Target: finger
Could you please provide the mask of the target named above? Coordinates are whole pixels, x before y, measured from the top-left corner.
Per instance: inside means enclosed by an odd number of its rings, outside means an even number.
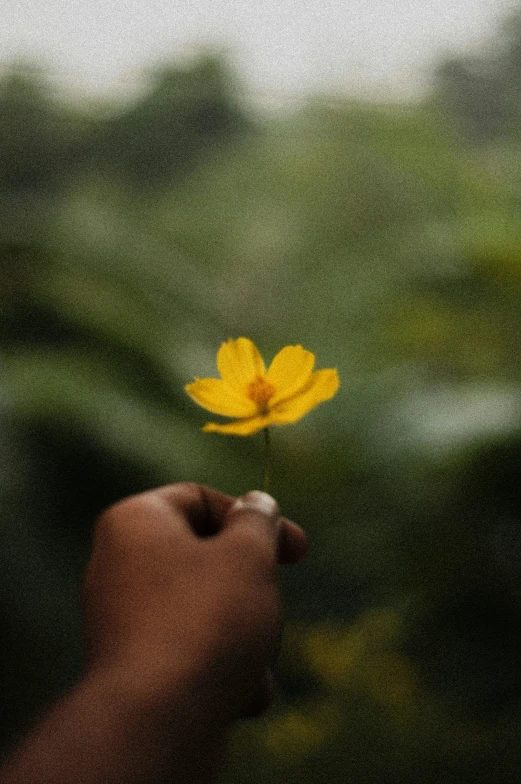
[[[282,564],[292,564],[300,562],[306,555],[308,548],[307,536],[300,526],[281,516],[277,505],[276,511],[279,515],[277,528],[278,548],[278,561]],[[226,506],[228,506],[228,515],[238,509],[256,508],[259,503],[264,507],[264,512],[270,515],[274,501],[272,497],[259,491],[252,491],[236,501],[234,506],[229,504],[231,498],[227,497]]]
[[[278,555],[279,564],[294,564],[300,562],[306,555],[308,548],[308,541],[305,532],[296,524],[282,517],[279,526]]]
[[[223,520],[235,502],[235,498],[208,487],[191,482],[183,482],[165,486],[153,491],[176,515],[182,515],[186,524],[194,534],[200,537],[208,537],[217,533],[223,528]]]
[[[215,535],[224,529],[228,516],[238,499],[214,489],[191,482],[182,482],[161,487],[144,494],[150,501],[152,496],[168,505],[170,513],[174,512],[176,523],[183,523],[200,538]],[[299,562],[305,555],[308,547],[306,535],[298,525],[280,516],[279,527],[278,559],[281,564],[291,564]],[[241,501],[255,505],[255,498],[266,494],[253,490],[253,496],[246,494]]]
[[[203,537],[214,535],[224,528],[226,519],[237,499],[211,488],[193,483],[186,482],[172,485],[161,488],[157,491],[170,505],[174,505],[177,510],[185,514],[189,524],[197,535]],[[282,564],[294,564],[300,562],[306,554],[308,549],[308,544],[306,535],[300,527],[288,519],[280,517],[279,524],[278,561]],[[253,496],[248,495],[242,497],[242,502],[250,503],[264,494],[253,491]]]
[[[237,499],[231,507],[223,520],[223,528],[220,535],[223,543],[230,542],[247,547],[263,548],[265,554],[273,557],[274,563],[277,559],[280,515],[278,503],[269,494],[259,491],[252,491]]]

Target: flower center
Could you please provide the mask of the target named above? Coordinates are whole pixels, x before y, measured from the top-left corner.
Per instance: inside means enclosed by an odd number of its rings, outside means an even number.
[[[268,413],[268,402],[275,392],[275,386],[263,376],[257,375],[255,379],[246,386],[246,395],[258,406],[259,413],[264,414]]]

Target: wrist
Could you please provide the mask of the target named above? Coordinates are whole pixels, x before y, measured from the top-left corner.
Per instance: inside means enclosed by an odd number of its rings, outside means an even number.
[[[103,693],[105,699],[121,710],[122,715],[130,712],[155,726],[158,732],[164,727],[177,730],[191,727],[190,732],[209,738],[213,735],[222,735],[227,726],[236,718],[230,705],[230,695],[223,693],[217,673],[211,673],[211,666],[184,665],[170,656],[128,655],[119,659],[109,660],[105,659],[95,663],[85,674],[84,681],[85,686]]]
[[[0,772],[3,784],[36,784],[43,781],[53,784],[76,781],[86,784],[98,784],[101,780],[106,784],[156,784],[167,781],[179,781],[185,784],[207,784],[215,772],[222,748],[223,732],[210,732],[203,716],[197,716],[181,685],[175,697],[171,691],[168,697],[161,685],[135,677],[136,673],[125,667],[93,667],[70,693],[63,698],[31,732]]]
[[[220,759],[225,739],[226,728],[202,700],[195,683],[187,674],[179,674],[175,679],[171,672],[166,673],[154,668],[139,667],[125,663],[111,663],[110,665],[96,666],[86,675],[80,687],[97,701],[105,715],[111,716],[122,736],[127,736],[129,746],[138,745],[130,752],[157,760],[161,771],[176,771],[176,779],[189,783],[210,780]]]
[[[115,698],[124,700],[135,705],[137,710],[153,710],[167,721],[170,714],[175,721],[179,705],[187,722],[192,718],[205,728],[206,733],[215,732],[229,725],[242,715],[241,707],[251,684],[241,681],[257,681],[248,671],[246,679],[240,668],[234,673],[229,661],[230,655],[227,649],[219,650],[219,646],[202,644],[191,646],[189,652],[180,646],[172,650],[172,646],[148,645],[141,639],[138,644],[124,647],[115,654],[108,654],[107,650],[93,662],[86,674],[87,679],[106,683],[108,690],[115,693]]]

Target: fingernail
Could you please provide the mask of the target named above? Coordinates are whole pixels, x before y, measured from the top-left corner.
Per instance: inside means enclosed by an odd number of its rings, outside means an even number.
[[[230,512],[242,511],[247,509],[261,513],[269,517],[278,518],[281,514],[277,503],[274,498],[265,492],[255,490],[247,493],[236,500],[231,509]]]

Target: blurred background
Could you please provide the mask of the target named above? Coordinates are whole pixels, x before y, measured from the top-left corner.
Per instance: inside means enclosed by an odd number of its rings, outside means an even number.
[[[82,664],[77,590],[96,516],[109,502],[156,485],[190,478],[237,495],[262,483],[262,435],[244,439],[200,433],[207,416],[184,395],[183,386],[195,376],[215,375],[215,354],[222,340],[243,335],[254,340],[268,361],[283,345],[300,343],[317,354],[318,366],[339,368],[340,394],[293,427],[273,429],[273,491],[285,514],[304,525],[312,547],[305,564],[284,574],[287,630],[278,671],[279,694],[266,718],[238,729],[224,783],[384,782],[514,782],[521,772],[521,7],[512,2],[415,3],[289,3],[284,5],[176,3],[66,4],[4,0],[0,52],[0,746],[4,754],[43,709],[77,679]]]

